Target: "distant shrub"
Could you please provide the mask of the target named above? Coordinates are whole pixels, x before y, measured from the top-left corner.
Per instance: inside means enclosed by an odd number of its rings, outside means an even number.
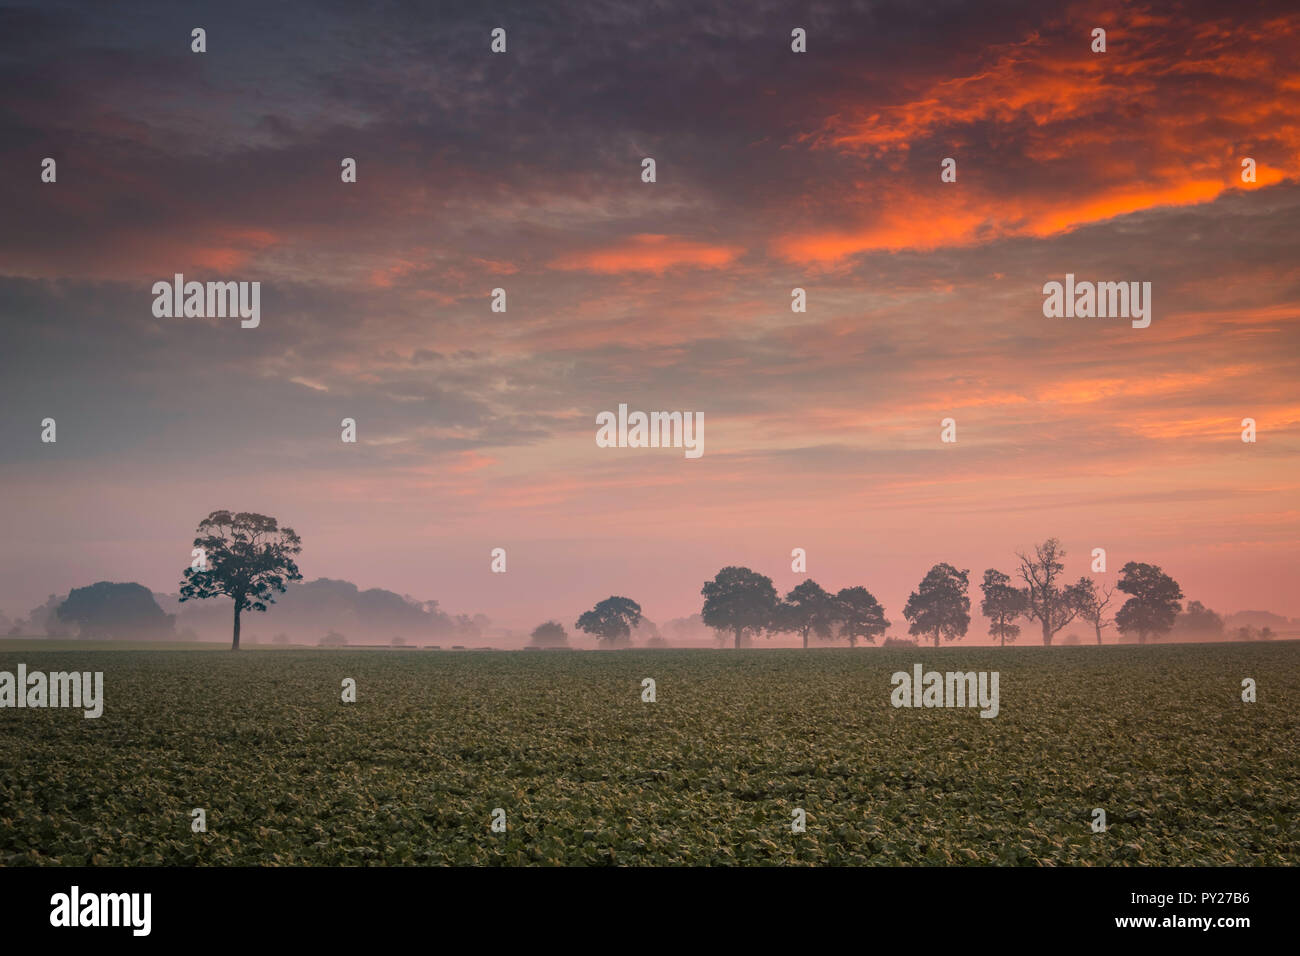
[[[535,627],[531,634],[531,645],[537,647],[558,647],[568,645],[568,635],[562,624],[553,620],[549,620]]]
[[[346,637],[334,630],[330,630],[325,636],[320,639],[319,646],[324,647],[337,647],[346,645],[347,641]]]
[[[909,648],[916,648],[918,645],[915,639],[902,638],[889,636],[883,642],[882,647]]]

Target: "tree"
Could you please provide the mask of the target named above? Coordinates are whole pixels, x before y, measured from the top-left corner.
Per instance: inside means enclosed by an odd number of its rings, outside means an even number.
[[[60,619],[58,609],[68,597],[50,594],[44,604],[30,611],[25,622],[20,619],[15,624],[14,634],[25,632],[34,636],[39,635],[51,637],[73,637],[78,629],[74,621]]]
[[[879,602],[865,587],[857,586],[841,589],[835,596],[840,637],[848,637],[851,647],[856,647],[856,640],[860,637],[874,644],[875,638],[886,631],[890,622],[885,619],[883,609]]]
[[[174,629],[174,617],[164,613],[148,589],[137,583],[99,582],[90,586],[72,589],[67,599],[57,606],[56,613],[59,620],[78,625],[81,637],[89,638],[126,638],[159,639],[172,637]]]
[[[941,563],[931,568],[916,590],[910,595],[903,612],[906,619],[910,622],[909,633],[916,635],[931,635],[937,648],[941,636],[950,641],[966,634],[970,621],[970,600],[967,596],[969,570],[959,571],[949,564]]]
[[[1180,586],[1157,566],[1145,563],[1129,562],[1122,568],[1118,589],[1131,596],[1119,610],[1115,617],[1116,625],[1125,633],[1137,632],[1141,643],[1145,643],[1148,635],[1161,635],[1171,629],[1182,609],[1181,600],[1183,596]]]
[[[1027,586],[1028,607],[1027,616],[1040,621],[1044,646],[1050,645],[1054,636],[1077,616],[1080,606],[1080,597],[1074,586],[1062,587],[1057,583],[1064,570],[1063,559],[1066,553],[1056,538],[1051,538],[1035,548],[1035,554],[1031,557],[1019,552],[1020,574]]]
[[[179,602],[229,595],[234,602],[232,651],[239,650],[241,612],[245,610],[266,611],[269,603],[274,603],[274,593],[285,593],[287,582],[303,580],[293,557],[302,551],[300,538],[290,527],[280,528],[275,518],[253,513],[237,513],[222,510],[213,512],[199,524],[193,545],[203,551],[203,564],[197,568],[192,566],[184,570]]]
[[[1223,636],[1225,626],[1222,617],[1199,601],[1191,601],[1176,621],[1174,627],[1175,631],[1198,635]]]
[[[1093,579],[1082,576],[1073,588],[1074,597],[1080,617],[1094,626],[1097,644],[1102,644],[1101,631],[1115,622],[1107,617],[1106,612],[1114,594],[1115,587],[1104,587],[1099,591]]]
[[[578,629],[591,634],[611,645],[627,640],[641,619],[641,607],[634,601],[623,597],[611,596],[597,604],[592,610],[585,612],[580,616],[575,625]]]
[[[720,570],[713,580],[705,583],[701,592],[705,599],[701,615],[703,623],[709,627],[734,633],[734,647],[740,648],[744,636],[753,636],[771,627],[774,622],[778,605],[777,593],[770,578],[743,567],[729,566]]]
[[[808,637],[811,632],[824,639],[832,637],[838,609],[834,598],[813,580],[807,579],[789,592],[775,615],[778,629],[801,634],[804,650],[808,648]]]
[[[532,631],[530,645],[538,647],[563,647],[568,645],[568,635],[561,623],[550,620],[539,625]]]
[[[1021,631],[1020,626],[1011,622],[1026,614],[1029,606],[1029,599],[1026,590],[1012,586],[1008,575],[995,569],[987,569],[983,576],[981,613],[992,621],[988,632],[1004,646],[1008,639],[1014,641]]]

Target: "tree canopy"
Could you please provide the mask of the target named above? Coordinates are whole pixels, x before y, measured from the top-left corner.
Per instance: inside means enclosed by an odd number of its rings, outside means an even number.
[[[550,620],[539,625],[532,631],[530,642],[532,646],[541,647],[563,647],[568,645],[568,635],[563,625],[556,621]]]
[[[57,606],[56,615],[60,620],[76,624],[83,638],[123,638],[162,639],[172,636],[174,631],[174,617],[163,612],[148,589],[138,583],[116,583],[103,581],[84,587],[72,589],[67,599]]]
[[[1140,643],[1145,643],[1148,636],[1156,636],[1168,632],[1173,626],[1182,607],[1181,602],[1183,595],[1180,586],[1156,565],[1128,561],[1121,570],[1121,577],[1118,586],[1119,590],[1131,596],[1115,615],[1116,625],[1125,633],[1137,632]]]
[[[933,636],[935,647],[939,646],[940,636],[949,641],[965,635],[970,623],[970,600],[968,594],[968,570],[959,571],[951,565],[942,563],[932,567],[915,591],[910,595],[903,612],[906,619],[910,621],[909,634]]]
[[[641,607],[634,600],[618,596],[612,596],[596,604],[593,609],[583,613],[576,622],[575,628],[594,635],[607,644],[613,644],[629,640],[631,633],[641,620]]]
[[[814,633],[824,639],[832,638],[838,615],[838,607],[833,596],[811,579],[807,579],[791,590],[777,609],[772,629],[781,632],[791,632],[800,634],[807,649],[809,633]]]
[[[990,620],[989,635],[999,639],[1003,647],[1008,640],[1014,641],[1021,631],[1020,625],[1011,622],[1028,613],[1029,601],[1027,590],[1012,586],[1010,576],[995,569],[986,569],[981,586],[983,597],[981,604],[981,613]]]
[[[213,512],[199,524],[193,546],[202,550],[202,557],[183,572],[179,601],[227,596],[234,600],[233,650],[239,650],[240,615],[243,610],[265,611],[277,592],[284,593],[287,582],[303,579],[293,558],[302,551],[300,538],[290,527],[280,528],[275,518],[253,513],[237,513],[222,510]]]
[[[703,623],[707,626],[734,633],[735,647],[740,648],[742,637],[747,633],[752,636],[769,629],[773,623],[778,603],[777,593],[770,578],[744,567],[730,566],[720,570],[714,579],[705,583],[701,592],[705,599],[702,612]]]
[[[865,587],[855,586],[842,589],[835,595],[835,599],[840,636],[849,638],[850,646],[856,647],[857,639],[862,637],[873,644],[878,635],[884,634],[890,623],[885,617],[883,608],[878,601]]]

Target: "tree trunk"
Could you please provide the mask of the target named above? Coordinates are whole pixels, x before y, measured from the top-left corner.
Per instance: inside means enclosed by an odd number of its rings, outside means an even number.
[[[849,640],[850,638],[850,644],[851,648],[856,648],[856,635],[850,635]]]
[[[1053,633],[1049,621],[1043,621],[1042,625],[1043,639],[1044,646],[1050,646],[1052,643]]]
[[[1005,647],[1006,640],[1005,629],[1000,630],[1001,646]]]
[[[802,633],[803,645],[803,649],[808,649],[808,630],[805,629]]]
[[[739,649],[741,645],[741,640],[743,629],[739,627],[735,629],[735,633],[734,648]]]
[[[1102,643],[1101,632],[1101,628],[1099,624],[1095,624],[1097,644],[1099,645]]]
[[[937,628],[934,634],[934,645],[936,649],[941,645],[939,644],[940,638],[940,632]]]
[[[233,633],[232,651],[238,651],[240,638],[240,616],[241,610],[240,605],[242,601],[237,599],[235,603]]]

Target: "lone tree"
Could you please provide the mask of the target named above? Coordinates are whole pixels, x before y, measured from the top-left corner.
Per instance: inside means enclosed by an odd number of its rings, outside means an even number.
[[[851,647],[856,647],[856,640],[861,637],[872,643],[887,630],[889,623],[879,602],[865,587],[856,586],[842,589],[835,596],[840,637],[848,637]]]
[[[636,602],[624,597],[612,596],[600,602],[591,610],[583,613],[576,622],[576,628],[596,636],[610,645],[629,639],[631,632],[641,621],[641,608]]]
[[[1081,577],[1074,587],[1074,591],[1080,617],[1094,626],[1097,644],[1102,644],[1101,631],[1115,622],[1112,618],[1107,617],[1107,612],[1115,590],[1113,586],[1099,589],[1092,578]]]
[[[931,568],[916,590],[910,595],[903,612],[906,619],[910,622],[909,633],[916,635],[933,635],[934,645],[938,647],[941,634],[948,642],[966,634],[970,621],[970,600],[967,594],[969,570],[959,571],[949,564],[941,563]]]
[[[1020,633],[1020,626],[1011,622],[1027,613],[1029,605],[1027,591],[1011,585],[1009,575],[994,569],[987,569],[983,576],[981,613],[991,621],[989,631],[991,636],[999,639],[1003,647],[1009,638],[1013,642]]]
[[[1056,538],[1052,538],[1036,546],[1033,557],[1017,552],[1020,563],[1020,575],[1027,586],[1029,606],[1027,612],[1028,617],[1038,620],[1041,625],[1044,646],[1051,645],[1054,635],[1070,623],[1079,613],[1081,597],[1074,586],[1061,586],[1059,582],[1064,569],[1063,559],[1066,553]]]
[[[813,580],[809,579],[798,585],[788,593],[784,602],[779,606],[776,616],[776,630],[797,633],[802,636],[803,648],[807,650],[809,633],[815,633],[824,640],[832,637],[838,609],[833,597]]]
[[[1129,561],[1121,570],[1121,577],[1117,585],[1120,591],[1132,595],[1119,610],[1115,617],[1116,624],[1123,633],[1138,632],[1139,644],[1145,644],[1148,635],[1159,635],[1170,631],[1182,608],[1181,601],[1183,595],[1180,586],[1157,566]]]
[[[754,635],[773,626],[778,606],[778,596],[770,578],[743,567],[729,566],[720,570],[714,579],[705,583],[701,592],[705,599],[701,615],[703,623],[709,627],[734,633],[734,646],[739,649],[744,634]]]
[[[568,636],[563,626],[558,622],[551,620],[539,625],[532,631],[530,645],[537,647],[568,647]]]
[[[266,611],[269,603],[274,603],[274,592],[285,593],[287,581],[303,580],[293,557],[301,552],[300,538],[290,527],[280,528],[275,518],[253,513],[237,513],[221,510],[212,513],[200,523],[193,544],[203,552],[194,565],[184,571],[179,600],[205,599],[224,595],[234,599],[234,613],[232,651],[239,650],[241,612],[245,610]]]

